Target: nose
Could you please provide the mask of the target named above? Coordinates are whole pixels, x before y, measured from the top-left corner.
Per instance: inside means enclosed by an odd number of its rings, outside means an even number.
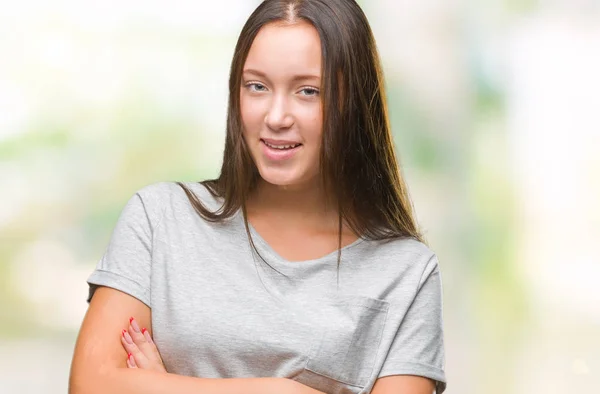
[[[286,97],[282,95],[274,95],[271,101],[270,106],[265,117],[265,124],[271,129],[275,131],[282,129],[287,129],[291,127],[294,122],[293,117],[289,110],[289,104]]]

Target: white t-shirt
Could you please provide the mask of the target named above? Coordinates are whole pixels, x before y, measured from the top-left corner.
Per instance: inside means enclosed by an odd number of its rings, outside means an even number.
[[[383,241],[358,240],[343,248],[337,281],[337,252],[310,261],[290,262],[278,255],[251,226],[251,234],[261,258],[252,252],[240,212],[223,223],[209,223],[196,213],[182,189],[175,182],[161,182],[144,187],[134,194],[123,209],[106,251],[88,281],[90,288],[88,302],[97,286],[108,286],[132,295],[151,308],[153,336],[168,371],[176,374],[209,378],[274,377],[291,378],[326,393],[369,393],[378,377],[401,374],[424,376],[435,380],[438,394],[446,389],[442,310],[442,287],[440,271],[435,254],[422,243],[411,239]],[[222,203],[211,196],[202,184],[188,182],[189,186],[209,209],[217,210]]]

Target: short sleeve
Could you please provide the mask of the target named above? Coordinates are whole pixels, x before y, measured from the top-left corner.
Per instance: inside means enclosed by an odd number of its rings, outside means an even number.
[[[389,352],[378,377],[394,375],[413,375],[426,377],[436,381],[436,394],[442,394],[446,389],[444,340],[443,329],[442,296],[442,288],[441,275],[435,255],[428,263],[423,272],[416,295],[399,327],[397,334],[394,338]]]
[[[135,193],[127,202],[118,219],[105,252],[97,264],[96,268],[88,279],[89,291],[87,302],[90,302],[93,295],[98,286],[110,287],[131,295],[151,307],[150,287],[153,241],[153,233],[160,220],[154,194],[156,187],[152,185],[144,188]]]

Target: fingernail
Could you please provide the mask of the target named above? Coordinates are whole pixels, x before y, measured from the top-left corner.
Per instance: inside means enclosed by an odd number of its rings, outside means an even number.
[[[153,341],[148,331],[144,328],[143,331],[144,336],[147,342],[149,343],[153,343]]]
[[[142,332],[144,335],[147,330],[146,328],[142,328],[141,332]]]
[[[134,331],[139,333],[140,331],[139,325],[138,325],[136,321],[132,316],[130,319],[130,323]]]
[[[132,344],[133,344],[133,341],[131,337],[127,331],[125,330],[123,330],[123,335],[127,343]]]
[[[135,364],[135,359],[133,357],[131,353],[128,353],[127,363],[129,367],[133,368],[137,367],[136,362]]]

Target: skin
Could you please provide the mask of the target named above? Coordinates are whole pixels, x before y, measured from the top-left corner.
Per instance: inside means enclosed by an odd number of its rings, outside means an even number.
[[[240,93],[244,138],[262,178],[255,192],[248,201],[248,218],[259,233],[281,256],[291,261],[299,261],[320,257],[337,249],[337,210],[318,185],[318,163],[322,132],[322,110],[319,96],[321,57],[319,35],[311,25],[302,22],[294,24],[274,24],[263,27],[257,36],[248,55]],[[69,393],[160,394],[172,392],[214,394],[237,392],[246,394],[261,393],[317,394],[321,392],[289,379],[278,378],[210,379],[187,377],[168,373],[151,336],[151,309],[139,300],[115,289],[100,287],[92,298],[77,340],[70,376]],[[433,382],[423,377],[400,375],[377,379],[372,394],[432,394],[434,387]],[[282,139],[301,142],[302,146],[292,160],[272,163],[262,153],[261,138]],[[344,225],[341,243],[349,244],[358,238]],[[306,240],[298,247],[298,239]]]
[[[145,335],[140,332],[136,325],[135,319],[131,318],[129,327],[125,334],[121,336],[121,342],[125,350],[128,354],[126,363],[129,369],[135,369],[142,368],[148,370],[153,370],[166,373],[166,372],[158,351],[147,331]],[[371,392],[373,394],[392,394],[396,393],[407,394],[429,394],[433,392],[434,388],[432,381],[423,377],[406,375],[401,375],[397,376],[391,376],[378,379]],[[125,339],[128,335],[129,339]]]
[[[268,377],[220,379],[200,378],[177,375],[166,372],[155,345],[137,332],[133,325],[143,328],[148,327],[150,331],[151,315],[150,308],[137,299],[129,295],[107,287],[101,287],[96,290],[82,324],[75,348],[69,380],[69,394],[168,394],[172,393],[185,394],[226,394],[233,393],[256,394],[278,394],[282,393],[301,394],[319,394],[320,392],[289,379]],[[131,359],[127,362],[129,352],[136,357],[136,368],[132,368]],[[128,334],[133,341],[130,345],[125,338]],[[132,313],[135,319],[129,322]],[[122,334],[125,327],[127,334]]]
[[[243,127],[243,136],[263,181],[277,187],[273,190],[283,189],[287,191],[314,190],[319,170],[319,156],[321,148],[322,128],[322,109],[319,93],[319,88],[321,81],[321,66],[320,39],[315,29],[307,23],[301,23],[294,25],[271,24],[262,28],[257,35],[249,52],[244,69],[240,98]],[[302,145],[292,159],[281,162],[269,161],[263,153],[261,138],[267,138],[300,142]]]
[[[263,27],[257,35],[249,52],[244,68],[240,99],[244,138],[261,177],[258,187],[247,203],[248,219],[253,226],[279,255],[290,261],[301,261],[317,258],[338,250],[338,220],[336,207],[319,185],[319,160],[323,130],[322,106],[319,89],[321,85],[321,47],[320,38],[315,28],[304,21],[294,24],[271,24]],[[268,159],[263,152],[264,145],[261,139],[294,141],[302,144],[292,159],[275,162]],[[358,237],[344,224],[342,235],[342,246],[353,243]],[[312,243],[300,245],[296,239],[311,239]]]

